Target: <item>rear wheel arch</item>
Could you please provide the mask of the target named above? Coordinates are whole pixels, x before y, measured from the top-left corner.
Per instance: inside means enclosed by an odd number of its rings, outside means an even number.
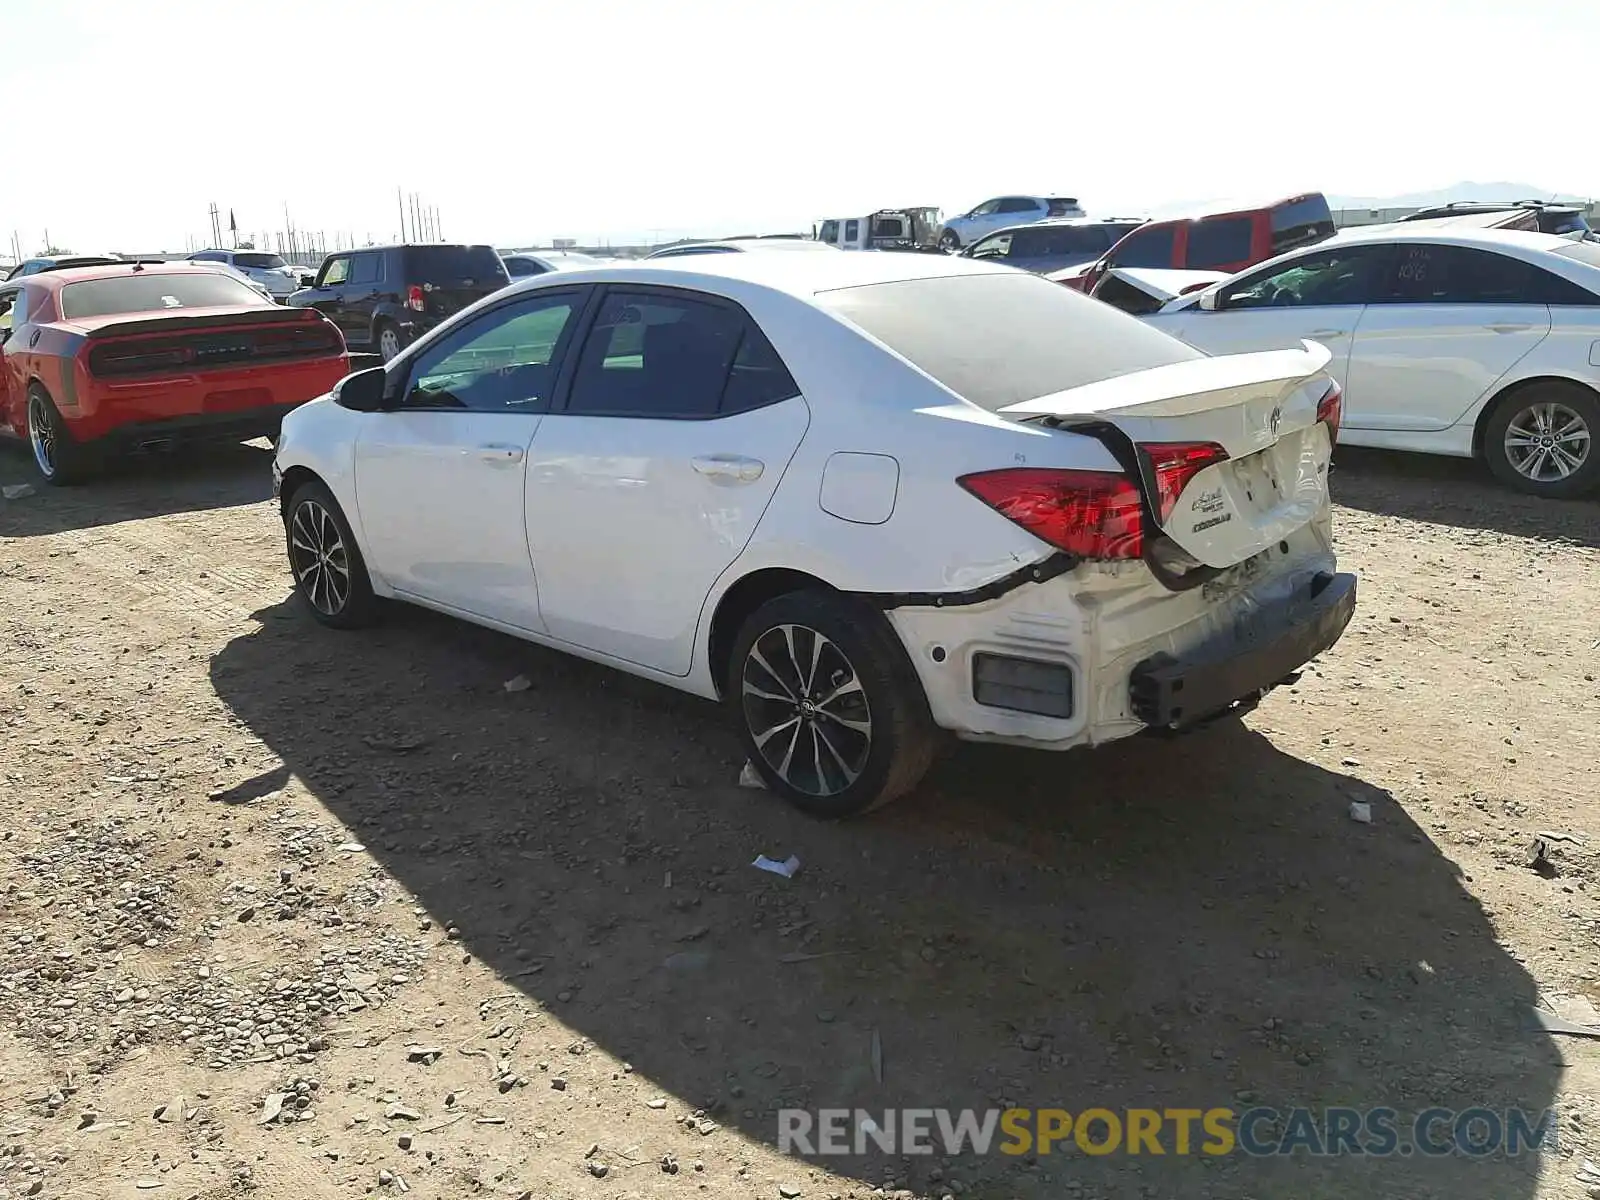
[[[807,590],[819,590],[837,593],[837,589],[815,575],[789,568],[762,568],[742,577],[723,593],[712,616],[707,644],[708,664],[718,697],[724,694],[729,662],[738,634],[745,621],[764,604],[782,595]]]
[[[1483,405],[1475,421],[1472,444],[1473,457],[1481,460],[1485,458],[1485,433],[1496,412],[1524,391],[1534,388],[1547,386],[1572,388],[1600,402],[1600,393],[1587,383],[1571,377],[1563,376],[1543,375],[1520,379],[1504,387]]]

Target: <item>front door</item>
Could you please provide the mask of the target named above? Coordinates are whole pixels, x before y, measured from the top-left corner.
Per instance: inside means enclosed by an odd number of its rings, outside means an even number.
[[[528,449],[547,410],[556,372],[585,293],[580,290],[532,292],[488,311],[400,364],[399,401],[394,410],[366,415],[356,448],[356,495],[371,566],[399,593],[520,629],[541,631],[537,580],[529,551],[523,504]]]
[[[1543,273],[1535,266],[1482,248],[1409,242],[1398,246],[1378,302],[1367,307],[1355,336],[1343,423],[1353,429],[1436,431],[1454,426],[1521,359],[1547,336],[1552,320],[1539,287]]]
[[[1387,246],[1354,245],[1313,251],[1246,276],[1220,289],[1214,310],[1203,310],[1196,304],[1174,312],[1153,315],[1145,320],[1210,354],[1245,353],[1297,347],[1305,339],[1326,346],[1333,355],[1327,370],[1346,390],[1346,414],[1362,399],[1347,378],[1354,335],[1367,301],[1373,297],[1388,258]]]
[[[540,607],[551,637],[674,676],[689,674],[700,611],[717,578],[740,557],[810,423],[809,410],[777,354],[747,314],[727,301],[680,289],[617,288],[608,290],[580,353],[569,394],[560,409],[546,418],[534,438],[527,484],[528,534],[540,576]]]
[[[349,280],[351,258],[348,254],[329,257],[324,263],[309,301],[310,306],[322,312],[339,327],[350,344],[365,344],[366,334],[358,334],[351,327],[346,305],[346,290]]]
[[[24,395],[20,378],[13,381],[14,365],[7,360],[6,352],[15,325],[22,325],[24,315],[17,304],[21,290],[19,285],[0,286],[0,427],[10,426],[20,434],[25,434]]]

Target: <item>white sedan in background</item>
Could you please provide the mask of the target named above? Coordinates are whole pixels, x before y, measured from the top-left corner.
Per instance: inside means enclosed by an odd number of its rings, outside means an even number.
[[[734,252],[549,274],[513,284],[446,321],[387,365],[355,374],[285,419],[274,466],[295,586],[317,620],[341,628],[372,620],[380,597],[408,600],[726,704],[751,762],[771,789],[811,814],[856,814],[912,789],[929,765],[939,732],[1052,750],[1103,742],[1151,728],[1183,729],[1249,705],[1339,638],[1355,609],[1355,578],[1336,573],[1326,476],[1339,403],[1322,348],[1210,358],[1118,311],[1032,274],[937,255]]]
[[[1357,229],[1258,266],[1204,291],[1172,301],[1145,321],[1210,353],[1240,353],[1319,341],[1332,352],[1330,371],[1345,389],[1341,443],[1483,459],[1500,479],[1523,491],[1552,498],[1582,495],[1600,487],[1600,389],[1600,245],[1547,234],[1419,223]]]

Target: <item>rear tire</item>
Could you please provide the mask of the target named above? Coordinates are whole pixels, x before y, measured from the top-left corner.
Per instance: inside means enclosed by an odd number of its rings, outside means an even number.
[[[1524,493],[1549,498],[1572,498],[1587,494],[1600,486],[1600,399],[1587,388],[1577,384],[1552,382],[1525,387],[1498,401],[1484,431],[1483,450],[1491,471],[1504,483]]]
[[[286,547],[297,593],[317,621],[332,628],[353,629],[370,625],[377,619],[379,606],[365,564],[346,518],[330,491],[320,481],[310,480],[295,489],[285,508]]]
[[[398,328],[391,322],[384,320],[377,323],[374,333],[374,344],[383,362],[387,364],[403,350],[404,342]]]
[[[44,482],[52,486],[71,486],[81,483],[94,473],[99,457],[92,449],[74,440],[65,422],[44,387],[36,382],[27,391],[27,435],[35,467]]]
[[[759,607],[741,626],[728,666],[724,694],[748,759],[770,789],[807,814],[829,820],[854,816],[881,806],[912,790],[928,770],[939,744],[924,692],[900,641],[881,613],[860,602],[817,589],[783,595]]]

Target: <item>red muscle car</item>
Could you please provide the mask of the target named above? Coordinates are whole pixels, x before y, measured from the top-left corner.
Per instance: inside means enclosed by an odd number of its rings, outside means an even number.
[[[111,456],[201,440],[241,440],[276,435],[284,413],[330,390],[348,371],[347,347],[338,328],[314,309],[276,306],[235,277],[199,264],[94,265],[36,274],[0,283],[0,433],[28,440],[40,475],[50,484],[78,483]]]

